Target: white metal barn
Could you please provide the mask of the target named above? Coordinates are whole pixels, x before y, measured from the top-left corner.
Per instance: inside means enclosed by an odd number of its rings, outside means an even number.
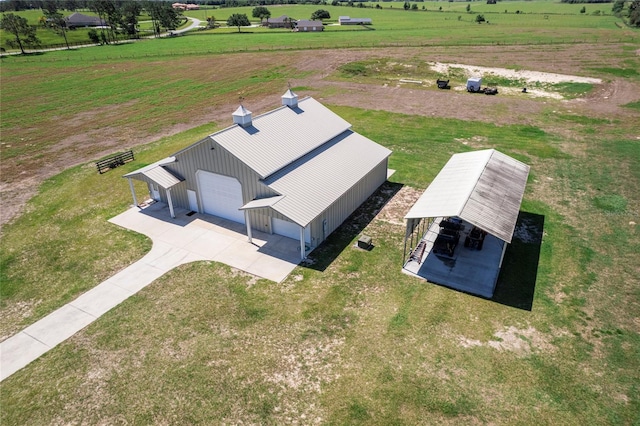
[[[513,236],[529,172],[529,166],[493,149],[484,150],[453,155],[444,167],[406,215],[405,254],[408,242],[410,255],[404,266],[403,271],[425,278],[430,281],[486,297],[492,297],[505,251]],[[451,218],[457,227],[449,232],[442,225]],[[447,250],[437,250],[444,239]],[[479,237],[474,241],[472,231]]]
[[[129,180],[135,205],[138,205],[131,178],[147,182],[151,198],[168,204],[172,216],[176,207],[220,217],[245,224],[250,242],[252,229],[286,236],[300,241],[300,250],[302,259],[323,241],[387,179],[387,167],[390,150],[353,131],[350,124],[311,97],[300,99],[290,89],[282,97],[282,107],[253,118],[251,112],[241,105],[233,114],[234,124],[201,140],[165,159],[125,175]]]

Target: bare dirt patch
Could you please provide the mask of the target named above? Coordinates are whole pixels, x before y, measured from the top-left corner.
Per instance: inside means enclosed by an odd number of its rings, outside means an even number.
[[[430,67],[435,71],[443,73],[447,73],[450,68],[460,68],[466,71],[468,76],[472,76],[494,75],[515,80],[521,80],[530,83],[540,82],[553,84],[557,83],[570,82],[598,84],[602,83],[601,78],[584,77],[572,75],[526,70],[517,70],[494,67],[486,67],[473,65],[446,63],[435,63]]]
[[[458,336],[459,345],[465,348],[469,348],[477,346],[487,346],[499,351],[506,351],[514,353],[519,356],[525,357],[533,353],[540,352],[547,353],[555,351],[555,347],[549,342],[552,336],[541,333],[532,327],[521,329],[513,326],[509,326],[495,332],[492,339],[485,342],[478,340],[468,338],[464,336]]]
[[[536,124],[537,116],[549,107],[548,102],[560,102],[553,99],[541,100],[531,96],[480,96],[450,91],[416,89],[408,85],[386,86],[327,80],[340,66],[353,61],[377,57],[407,60],[414,58],[430,62],[455,63],[462,57],[475,67],[512,66],[537,72],[541,75],[586,73],[584,67],[603,63],[603,57],[607,57],[607,66],[622,65],[622,53],[611,55],[624,47],[620,46],[582,45],[552,46],[554,61],[549,61],[549,46],[535,46],[524,49],[514,46],[459,47],[455,49],[436,47],[428,49],[408,48],[318,50],[311,55],[306,52],[277,52],[242,54],[242,61],[238,61],[239,55],[218,55],[215,61],[215,72],[211,71],[212,58],[206,56],[189,58],[179,67],[161,67],[167,78],[176,78],[188,68],[191,77],[206,84],[214,84],[221,78],[230,78],[239,72],[252,73],[279,63],[295,64],[302,77],[287,79],[292,85],[309,87],[299,95],[312,95],[324,103],[417,115],[489,122],[497,124]],[[38,147],[38,155],[28,153],[1,161],[0,196],[3,207],[0,213],[0,227],[17,217],[42,182],[68,168],[94,160],[118,150],[131,149],[209,122],[230,123],[229,115],[237,105],[237,95],[245,96],[245,103],[256,115],[277,105],[279,94],[266,96],[259,91],[255,92],[247,88],[215,99],[207,99],[206,106],[194,95],[193,106],[178,123],[162,125],[158,132],[150,132],[148,127],[155,123],[138,123],[134,125],[117,125],[117,116],[144,107],[133,101],[120,105],[100,108],[80,113],[47,129],[48,139],[46,146]],[[638,85],[628,81],[615,79],[601,84],[586,98],[563,102],[553,108],[581,110],[610,118],[630,115],[620,105],[637,100]]]

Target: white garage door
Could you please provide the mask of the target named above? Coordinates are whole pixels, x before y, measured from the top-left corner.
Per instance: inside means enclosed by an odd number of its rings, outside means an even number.
[[[242,190],[240,182],[234,178],[200,170],[197,173],[198,184],[204,213],[224,218],[236,222],[245,223],[243,211],[237,210],[243,205]]]
[[[287,221],[275,218],[272,218],[272,229],[273,233],[284,236],[300,241],[300,226],[292,222]],[[305,230],[305,242],[310,243],[310,229],[308,226]]]

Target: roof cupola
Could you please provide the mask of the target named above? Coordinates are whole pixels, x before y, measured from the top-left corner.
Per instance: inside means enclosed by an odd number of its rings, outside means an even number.
[[[234,124],[237,124],[244,128],[251,126],[252,122],[252,113],[241,105],[237,109],[233,114],[233,120]]]
[[[282,105],[287,106],[291,108],[296,108],[298,105],[298,95],[291,91],[291,89],[288,89],[286,93],[281,97],[282,99]]]

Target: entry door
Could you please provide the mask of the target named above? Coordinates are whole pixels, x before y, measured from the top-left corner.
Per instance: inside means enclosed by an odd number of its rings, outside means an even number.
[[[154,183],[151,184],[151,198],[156,201],[161,201],[160,193],[158,184],[154,182]]]
[[[194,212],[198,212],[198,206],[196,192],[192,190],[187,190],[188,199],[189,205],[190,210]]]

